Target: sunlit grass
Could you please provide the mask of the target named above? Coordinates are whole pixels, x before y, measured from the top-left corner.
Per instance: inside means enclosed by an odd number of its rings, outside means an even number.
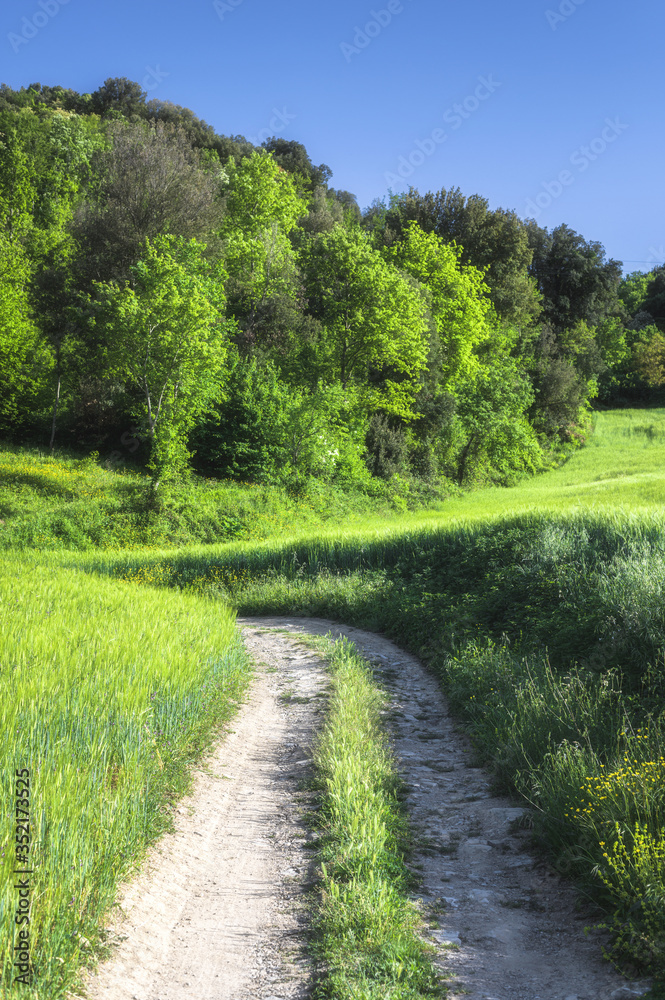
[[[318,644],[329,656],[332,684],[328,715],[316,747],[315,766],[322,793],[319,819],[323,824],[320,857],[320,896],[315,908],[315,950],[323,970],[316,997],[338,1000],[416,1000],[446,995],[418,929],[422,919],[406,894],[412,877],[403,859],[408,848],[408,830],[398,799],[400,781],[380,715],[387,701],[352,644],[343,640],[333,643],[328,640]]]
[[[311,478],[298,493],[275,483],[256,483],[208,479],[193,475],[180,482],[153,490],[148,476],[130,468],[110,469],[95,454],[83,459],[0,446],[0,550],[29,549],[65,551],[155,549],[227,542],[233,539],[255,540],[288,535],[294,528],[316,530],[328,523],[359,522],[369,515],[377,522],[400,516],[408,507],[422,507],[426,497],[439,498],[448,492],[448,485],[409,484],[398,477],[389,482],[373,479],[338,486]]]
[[[363,514],[322,523],[309,510],[282,509],[270,529],[276,495],[265,498],[260,531],[256,503],[237,483],[229,488],[235,518],[247,503],[249,534],[226,543],[173,547],[176,529],[131,549],[135,521],[119,506],[111,543],[87,540],[72,552],[71,526],[39,547],[40,503],[82,504],[77,527],[86,510],[108,511],[133,480],[75,460],[59,464],[14,454],[0,470],[0,502],[14,505],[2,531],[16,517],[23,526],[22,548],[2,555],[0,659],[5,775],[16,765],[36,768],[36,847],[42,881],[35,909],[42,997],[59,997],[88,952],[78,936],[95,943],[100,914],[112,896],[115,877],[159,827],[165,794],[205,740],[203,729],[225,713],[245,674],[231,636],[232,612],[322,615],[386,633],[428,661],[503,787],[525,796],[536,809],[538,835],[564,870],[609,911],[618,958],[632,958],[660,974],[665,963],[656,927],[663,904],[663,776],[658,769],[665,741],[665,410],[597,413],[595,435],[563,467],[509,489],[491,489],[449,500],[437,511],[410,513],[395,519]],[[214,708],[201,712],[214,661],[232,663]],[[357,886],[346,902],[370,920]],[[11,921],[11,891],[0,902],[0,921]],[[212,486],[209,501],[222,505]]]
[[[443,518],[471,519],[539,509],[552,511],[625,508],[631,510],[658,507],[665,505],[665,409],[598,412],[594,414],[594,431],[584,447],[580,449],[562,466],[509,488],[495,488],[477,491],[446,502]]]
[[[2,886],[0,893],[0,935],[3,941],[1,986],[8,989],[12,978],[12,947],[18,942],[15,916],[17,899],[12,871],[15,866],[13,807],[16,769],[29,768],[31,850],[27,859],[35,874],[31,878],[30,952],[35,976],[31,989],[17,987],[25,997],[57,998],[75,983],[77,971],[103,941],[99,924],[114,898],[117,883],[140,859],[146,844],[166,826],[168,802],[186,788],[187,773],[222,721],[231,715],[247,681],[247,668],[230,612],[189,596],[46,568],[38,557],[0,560],[0,787],[5,808],[0,819]]]

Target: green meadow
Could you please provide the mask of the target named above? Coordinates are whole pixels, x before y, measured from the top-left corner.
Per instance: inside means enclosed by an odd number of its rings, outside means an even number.
[[[59,569],[23,555],[6,557],[0,564],[1,783],[3,800],[0,911],[3,989],[13,996],[60,997],[76,983],[77,968],[104,948],[101,918],[113,902],[118,881],[131,875],[150,841],[168,827],[173,803],[184,793],[192,766],[233,711],[249,680],[249,669],[229,611],[188,595],[160,592]],[[31,870],[29,944],[35,975],[30,987],[15,984],[14,949],[25,943],[16,920],[19,903],[16,869]],[[29,842],[24,832],[25,813],[29,816]],[[16,777],[28,773],[29,787]]]
[[[63,462],[7,451],[0,466],[3,549],[0,566],[3,801],[12,802],[15,769],[30,768],[33,878],[31,944],[36,976],[31,995],[57,998],[76,985],[77,970],[105,945],[100,924],[120,878],[129,874],[150,841],[162,831],[196,761],[230,716],[251,676],[234,631],[234,614],[313,614],[383,632],[421,657],[438,676],[455,712],[471,732],[479,760],[492,770],[497,788],[531,803],[535,841],[558,869],[574,880],[590,907],[590,921],[607,925],[613,938],[607,957],[622,968],[664,978],[665,969],[665,409],[597,412],[594,434],[563,466],[512,487],[480,490],[439,503],[439,509],[393,513],[359,504],[331,523],[310,503],[300,520],[295,506],[285,515],[274,496],[222,485],[244,519],[227,543],[162,547],[136,513],[137,530],[122,537],[123,476],[70,460]],[[14,818],[5,811],[3,834],[5,876],[0,918],[3,941],[15,934]],[[103,533],[74,530],[117,503]],[[3,988],[12,995],[9,952],[4,952]]]

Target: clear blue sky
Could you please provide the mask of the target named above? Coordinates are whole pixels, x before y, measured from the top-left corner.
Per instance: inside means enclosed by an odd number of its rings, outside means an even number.
[[[339,0],[334,4],[297,0],[189,0],[4,0],[0,14],[0,80],[15,88],[37,82],[92,92],[110,75],[137,79],[152,96],[187,106],[222,133],[258,138],[270,133],[302,141],[315,163],[326,162],[333,171],[332,186],[355,192],[362,208],[388,192],[414,186],[423,191],[455,186],[487,197],[492,207],[511,208],[549,228],[564,222],[587,238],[601,242],[610,256],[626,261],[625,270],[645,270],[665,260],[663,46],[665,15],[662,0],[639,0],[632,6],[618,0],[472,0],[456,4],[431,0]]]

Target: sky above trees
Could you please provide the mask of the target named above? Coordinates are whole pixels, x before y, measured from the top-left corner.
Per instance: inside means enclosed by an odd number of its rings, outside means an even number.
[[[107,77],[125,76],[141,83],[150,96],[190,107],[222,134],[241,134],[257,144],[272,134],[304,143],[314,162],[329,163],[334,187],[355,192],[362,208],[391,190],[400,193],[412,185],[422,191],[458,186],[550,229],[562,223],[605,245],[608,256],[624,261],[624,271],[645,270],[665,261],[665,204],[661,192],[664,153],[661,46],[665,16],[659,0],[644,0],[632,9],[614,0],[513,0],[509,5],[480,0],[455,5],[432,0],[340,0],[334,6],[295,0],[280,5],[268,0],[200,0],[186,5],[174,0],[99,0],[94,5],[75,0],[6,0],[0,12],[0,80],[16,88],[38,82],[92,93]]]

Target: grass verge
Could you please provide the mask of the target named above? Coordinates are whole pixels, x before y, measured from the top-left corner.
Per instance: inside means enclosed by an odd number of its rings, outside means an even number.
[[[440,504],[445,497],[460,491],[448,484],[430,486],[394,477],[391,481],[377,479],[337,485],[310,478],[296,494],[277,484],[258,484],[207,479],[192,474],[186,481],[153,490],[148,476],[130,468],[106,469],[95,454],[83,459],[62,454],[54,457],[35,450],[14,448],[0,445],[0,549],[77,550],[151,548],[225,542],[234,539],[258,539],[287,533],[294,525],[316,527],[335,519],[354,520],[370,515],[389,518],[412,508]]]
[[[370,670],[349,641],[326,642],[332,672],[332,692],[327,720],[317,742],[314,763],[323,794],[318,821],[323,823],[319,897],[314,916],[315,953],[323,972],[315,996],[337,1000],[418,1000],[446,995],[439,976],[431,961],[431,949],[419,934],[421,918],[405,893],[413,878],[403,859],[408,848],[408,828],[398,797],[400,782],[380,716],[387,699],[373,681]]]
[[[79,970],[104,952],[103,918],[114,900],[119,882],[132,874],[150,842],[170,826],[173,804],[187,790],[193,766],[234,711],[248,681],[249,670],[230,612],[197,597],[48,569],[37,558],[13,556],[0,561],[0,791],[5,806],[0,821],[0,940],[0,995],[59,1000],[78,985]],[[19,942],[30,955],[29,985],[17,984],[13,956]],[[15,869],[30,870],[27,904],[20,903]],[[18,926],[14,917],[24,904],[30,921]],[[29,771],[29,786],[17,783],[16,772]],[[29,814],[14,817],[14,804]]]
[[[541,512],[455,524],[416,525],[406,530],[343,535],[159,556],[117,555],[103,564],[106,571],[219,596],[233,603],[244,615],[295,614],[324,617],[384,633],[422,658],[437,672],[457,716],[467,723],[482,759],[493,768],[501,791],[517,791],[535,807],[540,844],[600,910],[615,934],[611,958],[644,974],[665,977],[665,837],[665,521],[661,513],[578,512],[554,515]]]

